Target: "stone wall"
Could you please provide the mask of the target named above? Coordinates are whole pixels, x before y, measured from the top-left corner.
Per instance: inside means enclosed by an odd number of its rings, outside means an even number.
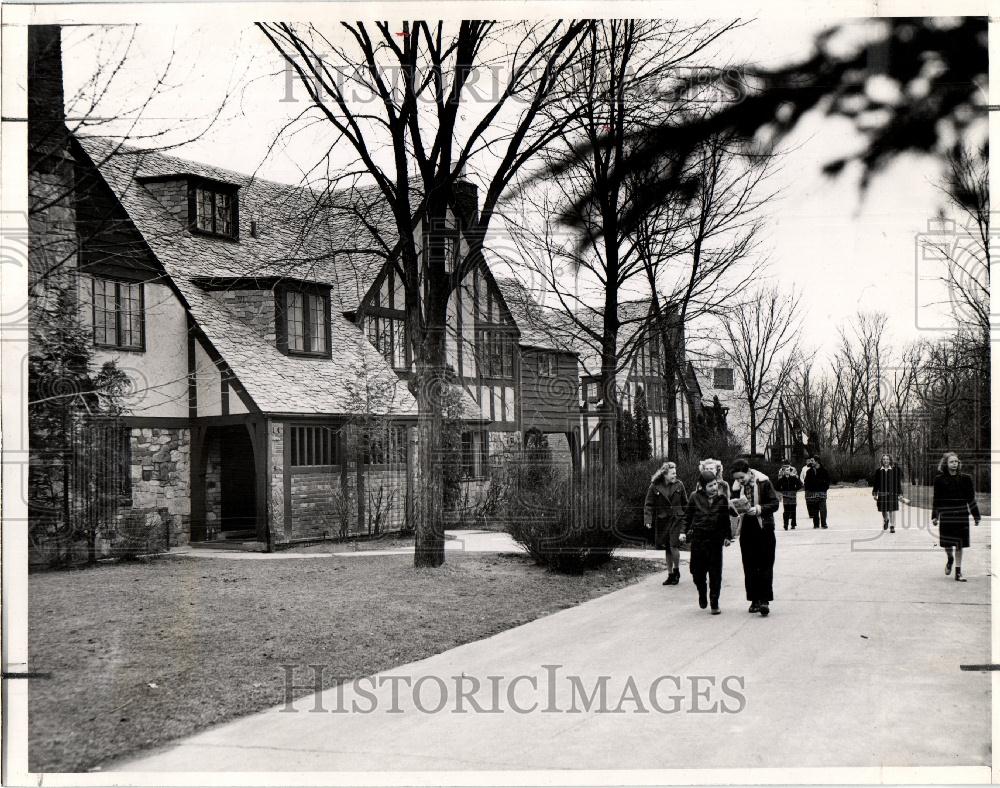
[[[144,184],[144,188],[151,193],[160,204],[169,211],[180,224],[186,227],[189,222],[188,186],[186,179],[173,180],[148,183]]]
[[[284,481],[286,472],[284,454],[284,425],[280,423],[270,423],[268,435],[268,460],[269,504],[268,508],[269,516],[269,524],[272,542],[280,544],[288,541],[291,537],[290,524],[285,522],[285,506]]]
[[[222,467],[221,444],[220,436],[215,431],[209,431],[206,439],[205,454],[205,537],[207,541],[218,537],[221,530],[221,471]]]
[[[130,469],[132,498],[131,513],[155,514],[169,547],[186,544],[189,540],[191,505],[190,474],[190,430],[183,428],[132,428],[131,433],[131,465]],[[151,519],[146,522],[155,527]],[[129,509],[121,513],[129,515]]]
[[[226,290],[210,291],[211,296],[224,303],[233,311],[240,320],[253,328],[262,337],[271,344],[276,344],[275,309],[275,301],[274,292],[270,290],[235,290]]]

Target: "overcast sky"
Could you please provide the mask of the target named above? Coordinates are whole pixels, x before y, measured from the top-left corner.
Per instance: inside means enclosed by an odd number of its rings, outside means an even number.
[[[942,299],[941,292],[917,276],[917,239],[945,204],[938,186],[943,163],[931,157],[903,156],[892,164],[863,195],[858,188],[858,172],[848,168],[834,181],[819,173],[824,162],[856,147],[860,140],[850,123],[813,115],[781,146],[778,170],[767,186],[780,194],[769,207],[761,274],[802,291],[805,345],[828,353],[836,342],[836,329],[860,309],[887,312],[890,332],[899,343],[928,335],[927,329],[947,327],[947,311],[929,304]],[[217,107],[224,103],[222,114],[203,137],[171,153],[280,181],[299,183],[302,168],[312,166],[331,140],[329,125],[317,124],[271,147],[282,128],[307,106],[301,88],[289,93],[280,61],[263,36],[249,24],[140,28],[110,32],[81,27],[67,29],[64,43],[67,101],[91,78],[97,62],[116,62],[130,41],[129,59],[100,104],[101,115],[121,115],[123,106],[130,113],[166,71],[162,92],[135,127],[142,134],[169,130],[166,140],[179,141],[196,136]],[[813,35],[830,22],[759,19],[728,36],[720,56],[736,63],[745,60],[774,65],[810,51]],[[91,131],[123,133],[121,123]]]

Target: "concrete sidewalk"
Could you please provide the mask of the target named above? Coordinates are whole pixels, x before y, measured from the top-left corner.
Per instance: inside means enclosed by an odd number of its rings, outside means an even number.
[[[870,495],[864,490],[837,490],[830,498],[830,530],[778,531],[775,600],[769,619],[746,613],[738,546],[727,548],[721,617],[699,610],[687,570],[679,587],[662,587],[662,573],[629,588],[384,674],[380,682],[360,682],[295,701],[293,714],[276,708],[216,727],[105,771],[400,770],[453,769],[642,769],[692,767],[804,767],[985,766],[990,764],[990,673],[961,667],[990,663],[989,526],[973,529],[973,547],[966,555],[967,584],[943,574],[944,558],[926,529],[927,512],[904,510],[896,535],[882,534]],[[483,711],[457,698],[456,685],[470,692],[474,680],[482,686],[473,694]],[[589,711],[582,696],[600,687],[603,675],[608,696],[602,710],[598,692]],[[306,685],[312,678],[304,665],[297,680]],[[444,708],[430,714],[444,694]]]

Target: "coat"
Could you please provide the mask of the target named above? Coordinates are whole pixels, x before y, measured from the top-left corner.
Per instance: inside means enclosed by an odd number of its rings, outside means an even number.
[[[802,489],[803,484],[797,474],[793,474],[780,475],[773,485],[774,489],[780,494],[783,501],[786,506],[792,506],[796,505],[797,494],[798,490]]]
[[[686,538],[693,550],[701,546],[717,545],[732,537],[729,515],[728,499],[721,493],[710,499],[706,492],[699,488],[689,498],[685,513],[684,530]]]
[[[869,482],[872,487],[872,493],[875,500],[879,512],[895,511],[899,510],[899,498],[902,493],[902,471],[896,466],[880,467],[869,477]]]
[[[660,476],[656,481],[652,482],[647,490],[644,503],[644,522],[655,527],[654,542],[656,546],[664,548],[672,543],[676,548],[676,539],[688,500],[684,484],[679,480],[669,482]]]
[[[745,495],[751,506],[761,506],[760,516],[744,514],[740,516],[743,523],[759,521],[761,528],[765,529],[774,530],[775,526],[774,515],[779,509],[779,502],[773,486],[769,478],[758,471],[751,470],[749,481],[733,483],[731,498],[737,499]]]
[[[830,479],[829,474],[824,467],[808,467],[803,478],[803,484],[806,499],[815,498],[825,498],[830,486]]]
[[[932,520],[938,521],[939,541],[942,547],[952,546],[965,547],[970,546],[969,531],[969,515],[971,514],[977,525],[981,518],[977,503],[972,479],[969,475],[962,473],[953,474],[945,472],[938,474],[934,481],[932,505]]]

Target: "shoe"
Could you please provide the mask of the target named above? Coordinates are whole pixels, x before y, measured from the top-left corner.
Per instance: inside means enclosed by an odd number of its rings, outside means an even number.
[[[884,523],[883,525],[883,529],[884,531],[888,529],[888,524]]]
[[[962,576],[962,572],[961,567],[955,567],[955,580],[961,582],[965,582],[968,580]]]
[[[785,525],[784,526],[784,530],[789,530],[789,526],[787,524]]]
[[[826,525],[822,525],[821,527],[822,529],[826,529],[829,527]]]
[[[707,595],[705,590],[699,588],[699,607],[702,609],[706,609],[708,606],[708,600]]]
[[[769,615],[769,605],[766,603],[761,603],[759,607],[760,616],[765,617]]]
[[[711,614],[714,615],[718,615],[722,612],[721,611],[717,604],[711,607]]]
[[[890,528],[890,533],[894,534],[895,532],[895,528],[893,527]]]
[[[821,526],[817,525],[814,525],[813,528],[815,529],[817,529]]]
[[[950,575],[951,573],[954,561],[952,556],[949,556],[946,563],[945,572],[946,575]]]
[[[668,575],[667,579],[664,580],[662,584],[664,586],[672,585],[672,573]]]
[[[748,612],[752,614],[760,612],[760,603],[755,601],[751,603]]]
[[[674,570],[669,579],[671,580],[671,585],[675,585],[679,584],[680,580],[680,574],[679,570]]]
[[[795,530],[796,526],[797,525],[793,524],[791,526],[791,530]]]

